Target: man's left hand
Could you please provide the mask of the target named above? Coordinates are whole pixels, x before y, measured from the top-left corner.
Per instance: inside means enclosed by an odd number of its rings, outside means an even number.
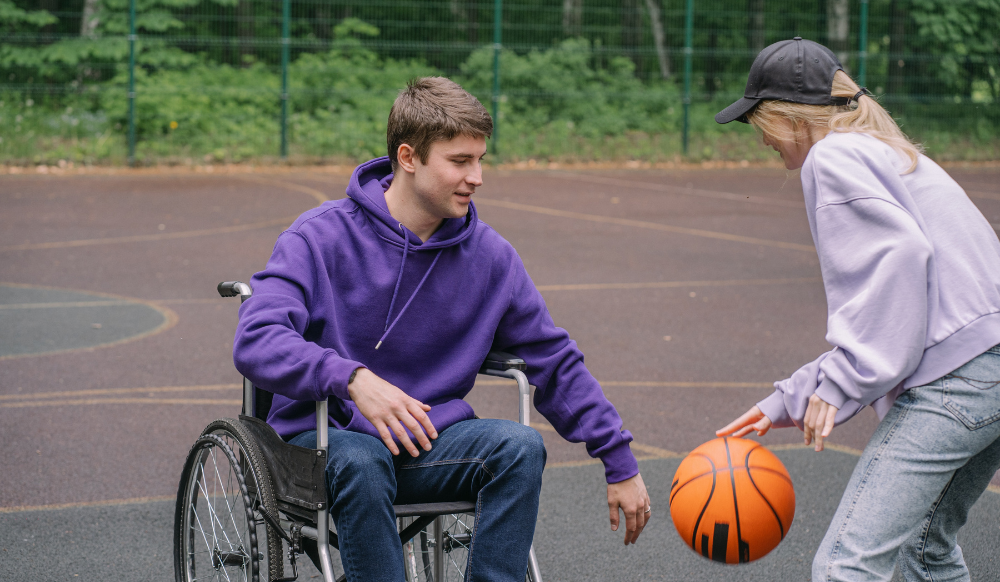
[[[649,497],[641,475],[637,474],[633,477],[617,483],[608,484],[608,502],[611,526],[612,531],[617,531],[620,523],[619,509],[624,513],[626,522],[625,545],[634,544],[651,516],[651,509]]]

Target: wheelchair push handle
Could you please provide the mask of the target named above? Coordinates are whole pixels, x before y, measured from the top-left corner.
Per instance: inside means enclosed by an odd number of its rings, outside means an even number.
[[[240,281],[229,281],[227,282],[220,282],[217,287],[217,289],[221,297],[231,297],[240,296],[242,301],[244,301],[252,295],[252,290],[250,286]]]

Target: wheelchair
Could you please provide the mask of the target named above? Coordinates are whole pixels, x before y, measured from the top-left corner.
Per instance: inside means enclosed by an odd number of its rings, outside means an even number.
[[[347,580],[333,554],[339,547],[337,533],[331,529],[325,471],[327,461],[328,401],[316,402],[317,449],[289,445],[265,422],[274,396],[244,378],[242,411],[238,419],[224,418],[210,422],[191,448],[181,475],[175,510],[174,545],[175,576],[178,582],[207,580],[257,582],[292,582],[298,578],[297,557],[306,553],[327,582]],[[475,518],[475,503],[457,501],[394,506],[408,582],[450,582],[463,580]],[[519,422],[529,426],[530,390],[523,360],[502,352],[491,352],[478,373],[514,379],[519,389]],[[243,302],[253,294],[249,285],[238,281],[220,283],[217,288],[222,297],[240,296]],[[532,546],[525,581],[541,582],[539,567]]]

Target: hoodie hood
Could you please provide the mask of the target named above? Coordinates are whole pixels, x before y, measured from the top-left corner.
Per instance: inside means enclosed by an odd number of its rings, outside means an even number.
[[[425,242],[392,217],[385,202],[385,193],[393,179],[391,162],[387,156],[367,162],[357,167],[353,173],[347,189],[347,195],[363,209],[377,235],[387,243],[402,248],[402,256],[396,282],[385,322],[384,332],[374,349],[378,350],[416,297],[424,284],[433,271],[445,249],[456,245],[472,235],[478,220],[475,207],[470,200],[469,210],[464,218],[445,219],[437,231]],[[406,267],[407,257],[411,251],[438,251],[414,291],[399,311],[395,312],[400,287]]]
[[[347,195],[364,210],[378,236],[390,244],[402,247],[407,246],[414,251],[427,251],[446,248],[460,243],[473,234],[478,222],[478,216],[474,203],[470,202],[468,214],[464,217],[445,219],[437,231],[425,242],[407,229],[391,216],[385,200],[385,193],[394,178],[389,157],[381,157],[369,161],[357,167],[352,175],[347,188]]]

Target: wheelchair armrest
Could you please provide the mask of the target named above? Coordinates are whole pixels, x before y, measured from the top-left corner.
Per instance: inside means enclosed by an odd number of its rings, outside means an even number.
[[[526,371],[527,367],[526,363],[520,358],[508,353],[496,351],[490,351],[480,369],[480,374],[485,374],[487,370],[501,370],[499,371],[513,370]]]

